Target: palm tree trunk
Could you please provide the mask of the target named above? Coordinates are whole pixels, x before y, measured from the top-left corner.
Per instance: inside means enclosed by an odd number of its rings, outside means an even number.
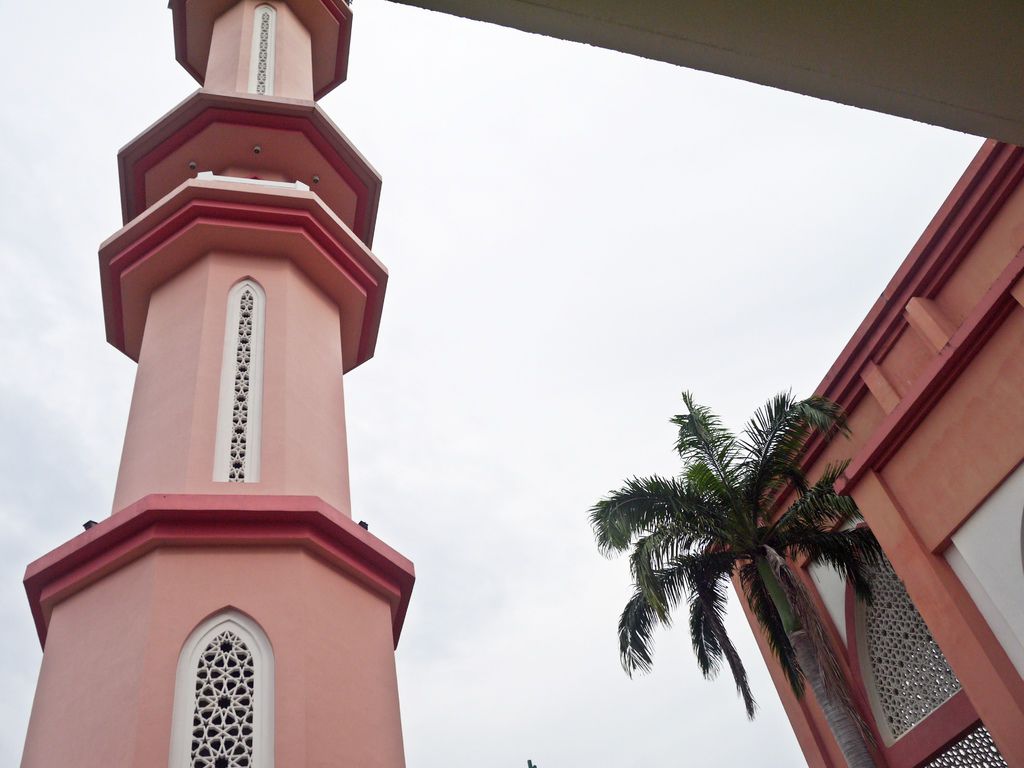
[[[830,729],[844,756],[849,768],[875,768],[876,764],[865,742],[860,725],[849,708],[828,695],[823,684],[821,668],[805,630],[800,629],[788,635],[798,662],[823,712]]]
[[[849,768],[877,768],[867,743],[862,725],[849,700],[845,702],[825,685],[823,670],[814,645],[800,621],[797,611],[768,561],[757,557],[756,567],[775,606],[794,651],[797,661],[821,708],[832,734],[841,750]]]

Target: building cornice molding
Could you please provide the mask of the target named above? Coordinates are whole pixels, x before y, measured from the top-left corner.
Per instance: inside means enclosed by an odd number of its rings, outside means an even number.
[[[393,642],[397,646],[416,577],[411,562],[317,496],[149,494],[28,565],[24,584],[40,642],[45,647],[47,629],[54,606],[97,581],[148,553],[162,548],[247,547],[300,547],[384,597],[391,607]]]
[[[932,299],[970,253],[971,249],[1024,177],[1024,148],[990,140],[979,151],[814,393],[839,403],[849,414],[869,391],[862,373],[882,358],[908,326],[905,309],[912,298]],[[1009,292],[1021,270],[1019,253],[951,338],[938,356],[933,359],[865,446],[858,453],[838,487],[848,490],[868,465],[887,459],[985,341],[1010,305]],[[827,442],[818,434],[809,442],[805,456],[805,467],[813,463],[822,452]]]
[[[357,328],[341,328],[345,346],[344,368],[346,372],[373,357],[387,282],[387,270],[345,224],[323,205],[315,194],[298,190],[284,190],[222,179],[187,181],[101,245],[99,258],[107,340],[134,360],[138,358],[148,297],[155,284],[133,289],[143,292],[132,301],[138,311],[131,310],[126,292],[125,279],[139,276],[140,264],[162,257],[173,244],[187,250],[188,255],[178,258],[194,261],[213,249],[279,257],[299,262],[302,250],[324,268],[326,277],[315,282],[342,307],[356,312],[353,302],[344,300],[343,289],[360,291],[363,305]],[[275,250],[270,236],[290,238],[296,242],[289,248]],[[188,247],[180,244],[187,235],[196,236],[200,242]],[[264,246],[272,248],[266,255],[259,250]],[[339,283],[337,290],[332,289],[331,281]],[[244,242],[244,235],[254,242]]]
[[[372,246],[382,183],[379,173],[321,108],[313,102],[281,97],[229,94],[200,89],[190,95],[119,150],[117,160],[121,194],[122,221],[126,224],[146,210],[146,173],[156,165],[215,123],[300,133],[322,155],[325,164],[335,171],[356,194],[357,200],[353,230],[368,247]],[[182,181],[190,175],[182,166]]]
[[[872,433],[868,441],[860,449],[837,484],[837,491],[850,492],[867,470],[880,468],[894,453],[956,379],[1018,303],[1013,291],[1024,275],[1024,248],[1007,266],[943,348],[924,368],[896,407]]]

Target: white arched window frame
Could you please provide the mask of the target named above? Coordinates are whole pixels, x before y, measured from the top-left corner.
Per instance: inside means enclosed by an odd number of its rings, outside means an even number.
[[[260,626],[247,616],[234,609],[227,609],[202,622],[189,636],[180,653],[176,676],[172,723],[169,768],[193,768],[198,765],[216,765],[216,761],[193,760],[194,726],[200,694],[203,684],[199,677],[204,653],[213,641],[228,634],[244,645],[251,657],[253,669],[252,700],[252,749],[246,757],[248,762],[225,761],[227,768],[242,764],[255,768],[274,768],[274,657],[270,642]]]
[[[249,92],[261,95],[274,95],[275,62],[276,10],[266,3],[255,7],[249,81]]]
[[[258,482],[260,478],[262,395],[266,298],[262,287],[253,280],[247,278],[234,285],[228,293],[216,432],[213,480],[224,482]]]

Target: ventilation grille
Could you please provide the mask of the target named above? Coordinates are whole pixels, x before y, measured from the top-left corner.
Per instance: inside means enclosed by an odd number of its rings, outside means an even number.
[[[257,12],[258,30],[255,92],[265,96],[268,92],[268,82],[270,61],[271,28],[273,20],[271,8],[261,8]]]
[[[923,768],[1008,768],[1008,764],[999,752],[986,728],[979,724],[976,728],[969,732],[939,755],[925,764]]]
[[[243,641],[233,632],[225,631],[213,638],[203,651],[196,674],[196,700],[193,718],[191,768],[250,768],[253,764],[253,726],[254,666],[252,654]]]
[[[228,473],[228,480],[232,482],[244,482],[249,416],[250,373],[252,357],[253,318],[255,307],[255,296],[251,289],[245,288],[240,298],[234,385],[234,397],[232,409],[232,430],[230,444],[230,457]]]
[[[893,737],[898,738],[919,723],[961,689],[960,684],[922,618],[910,599],[902,582],[886,561],[872,572],[871,582],[873,597],[872,605],[866,609],[866,644],[878,700]]]

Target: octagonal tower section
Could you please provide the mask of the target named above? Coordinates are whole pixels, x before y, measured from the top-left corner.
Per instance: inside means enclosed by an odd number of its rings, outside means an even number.
[[[369,249],[380,186],[376,173],[316,106],[265,98],[256,100],[199,91],[121,151],[119,159],[126,226],[100,247],[100,263],[108,341],[140,363],[114,500],[115,512],[151,493],[301,494],[319,496],[346,515],[350,514],[342,374],[373,356],[388,273]]]
[[[302,99],[320,99],[347,78],[352,15],[346,0],[290,0],[286,2],[253,0],[170,0],[174,26],[175,54],[178,61],[204,88],[226,92],[245,92]]]

